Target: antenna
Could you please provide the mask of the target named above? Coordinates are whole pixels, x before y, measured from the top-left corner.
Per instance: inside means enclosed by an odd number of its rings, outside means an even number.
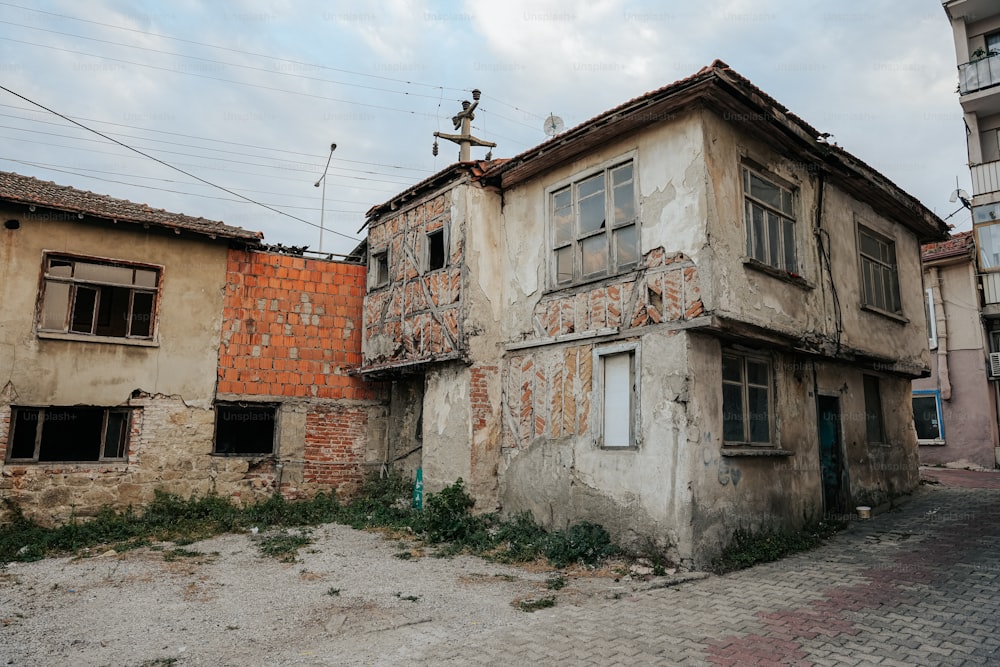
[[[957,201],[961,201],[963,207],[971,210],[970,196],[967,192],[959,187],[958,178],[956,175],[956,189],[951,194],[949,200],[952,204]]]

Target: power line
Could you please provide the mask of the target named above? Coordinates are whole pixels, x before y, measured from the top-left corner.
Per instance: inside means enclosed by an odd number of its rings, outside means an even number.
[[[260,206],[280,215],[302,222],[311,226],[319,228],[316,224],[262,203],[196,175],[184,170],[106,135],[97,130],[71,119],[58,112],[28,98],[0,84],[0,89],[21,99],[33,105],[43,109],[105,139],[189,177],[223,191],[240,199]],[[330,232],[356,242],[360,239],[332,230]]]
[[[62,169],[28,161],[5,158],[0,159],[19,164],[39,168],[44,168],[56,172],[74,175],[84,178],[105,182],[126,185],[137,188],[172,193],[192,197],[245,204],[249,202],[237,199],[187,192],[107,178],[81,173],[68,169]],[[320,207],[312,207],[289,205],[282,205],[286,208],[315,211],[319,211]],[[365,211],[352,211],[335,209],[331,212],[346,213],[361,216]],[[84,169],[83,171],[93,171]]]
[[[98,119],[66,115],[71,119],[139,130],[141,131],[180,137],[243,147],[291,154],[322,159],[323,155],[292,151],[218,139],[131,125]],[[421,172],[429,174],[435,170],[423,168],[338,158],[337,162],[343,162],[395,169]],[[44,114],[44,111],[21,106],[4,104],[0,103],[0,107],[40,114]],[[64,124],[38,119],[24,118],[7,114],[0,114],[6,116],[32,122],[39,122],[64,127]]]
[[[71,139],[78,141],[97,143],[105,143],[98,140],[74,136],[65,134],[0,125],[0,128]],[[162,153],[215,161],[231,162],[231,158],[187,153],[179,151],[173,151],[165,149],[140,146],[143,150],[156,150]],[[396,181],[341,174],[334,174],[341,178],[387,183],[395,185],[409,185],[410,181]],[[300,168],[288,166],[281,166],[280,168],[287,171],[296,171],[306,173],[311,173],[313,169]],[[263,164],[243,161],[242,164],[267,168],[275,168],[276,165]],[[370,173],[376,175],[383,175],[376,172],[367,172],[360,170],[349,170],[339,167],[332,167],[344,171],[357,171],[361,173]],[[309,163],[290,161],[295,164],[308,165]],[[264,156],[251,156],[266,159],[274,159]]]
[[[9,141],[15,141],[70,150],[85,151],[89,154],[109,155],[125,159],[143,159],[136,155],[126,155],[93,149],[88,147],[79,147],[62,144],[38,141],[0,135],[0,139],[5,139]],[[269,180],[283,180],[302,184],[302,179],[245,171],[224,167],[212,166],[211,170],[216,171],[248,175]],[[362,186],[354,184],[344,185],[353,189],[392,194],[399,191],[395,189]],[[203,168],[207,165],[184,163],[174,163],[178,166],[197,168]],[[333,175],[338,178],[348,178],[338,175]],[[306,172],[306,170],[293,170],[295,171]]]
[[[377,79],[436,89],[449,90],[461,92],[471,92],[471,90],[417,82],[378,75],[370,74],[290,59],[280,58],[265,54],[215,45],[168,35],[115,25],[27,7],[7,2],[0,2],[1,5],[36,13],[44,14],[70,20],[166,39],[179,42],[251,56],[264,58],[287,63]]]
[[[79,51],[0,36],[0,40],[73,54],[80,55],[147,68],[155,70],[176,73],[199,78],[272,91],[352,105],[402,113],[418,116],[433,117],[433,114],[398,108],[352,101],[320,95],[259,84],[217,77],[144,63]]]
[[[0,156],[0,160],[8,161],[40,168],[44,168],[89,177],[84,174],[76,173],[79,171],[127,177],[131,178],[199,187],[210,187],[202,183],[191,182],[152,176],[142,176],[137,174],[60,164],[40,162]],[[268,194],[286,197],[305,199],[314,199],[314,194],[300,195],[287,192],[280,192],[243,188],[232,188],[237,191],[250,191],[260,194]],[[370,207],[371,201],[362,201],[346,200],[337,198],[329,200],[347,204],[355,204]],[[231,201],[235,200],[192,193],[179,192],[178,194],[188,194],[195,196]],[[291,208],[297,208],[320,211],[320,207],[287,206]],[[134,184],[138,187],[149,187],[144,185]],[[365,211],[355,211],[360,214]],[[298,178],[295,182],[300,182]],[[279,205],[273,203],[269,205]],[[70,171],[74,169],[78,171]]]
[[[331,71],[362,77],[435,89],[442,93],[446,90],[465,93],[470,93],[471,89],[449,87],[366,73],[296,60],[277,57],[266,54],[220,46],[194,40],[190,40],[169,35],[136,29],[32,8],[1,1],[0,4],[21,10],[109,28],[144,35],[245,55],[306,67]],[[543,120],[544,116],[528,111],[493,96],[486,96],[496,102]],[[518,121],[494,114],[511,122],[519,123]],[[109,41],[108,43],[129,46],[124,44]],[[34,28],[41,31],[46,29]]]
[[[95,42],[128,48],[215,64],[307,80],[354,87],[382,92],[435,99],[437,96],[352,83],[276,70],[237,63],[222,61],[158,49],[80,35],[0,20],[1,24],[80,39]]]

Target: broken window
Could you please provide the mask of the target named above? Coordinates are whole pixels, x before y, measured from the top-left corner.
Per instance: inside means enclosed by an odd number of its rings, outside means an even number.
[[[771,443],[771,414],[772,396],[771,363],[768,358],[726,352],[722,357],[723,438],[724,444],[755,445],[767,445]]]
[[[880,384],[878,376],[864,375],[863,380],[866,426],[866,435],[868,443],[885,443],[885,436],[883,414],[880,393]]]
[[[250,456],[270,455],[274,453],[276,427],[277,406],[269,404],[235,403],[233,404],[216,404],[216,426],[213,453],[221,455]]]
[[[11,462],[79,462],[125,460],[127,456],[130,419],[130,409],[91,407],[14,407],[12,411],[7,460]]]
[[[638,443],[638,387],[636,357],[639,344],[629,343],[595,350],[595,396],[599,403],[601,432],[598,437],[598,444],[606,449],[636,447]]]
[[[794,197],[792,191],[744,167],[743,178],[747,240],[747,256],[778,269],[792,273],[798,273],[796,257]]]
[[[858,225],[858,239],[862,279],[862,306],[893,314],[901,314],[902,310],[900,299],[896,258],[894,242],[882,236],[862,225]]]
[[[377,252],[372,254],[370,268],[372,279],[372,288],[378,288],[387,285],[389,281],[389,264],[388,251]]]
[[[99,262],[63,256],[48,255],[45,259],[43,284],[39,314],[39,327],[41,331],[148,340],[153,338],[157,296],[159,283],[159,268],[114,262]]]
[[[445,243],[445,238],[444,229],[439,229],[426,235],[427,243],[427,271],[432,271],[444,268],[446,264]]]
[[[913,392],[912,401],[915,428],[918,440],[923,444],[943,444],[944,432],[941,410],[940,393],[936,390],[917,390]]]
[[[633,163],[630,161],[604,170],[554,192],[550,196],[550,215],[552,231],[554,284],[561,285],[611,275],[637,267],[639,257],[639,247],[636,194],[633,170]]]

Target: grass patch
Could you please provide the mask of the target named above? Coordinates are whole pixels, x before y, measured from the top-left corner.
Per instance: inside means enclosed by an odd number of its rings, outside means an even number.
[[[170,562],[185,558],[193,558],[207,555],[205,553],[194,550],[186,549],[182,547],[179,547],[163,553],[163,557],[164,561]]]
[[[846,526],[845,522],[823,520],[808,524],[800,530],[788,530],[766,529],[755,532],[744,529],[737,529],[729,543],[718,558],[713,561],[711,570],[720,574],[751,567],[757,564],[775,561],[791,554],[809,550],[821,544],[827,539]]]
[[[566,576],[561,573],[557,573],[546,579],[546,587],[550,590],[559,590],[565,587],[568,582]]]
[[[298,554],[298,549],[314,542],[309,530],[301,530],[297,532],[282,532],[263,536],[259,541],[258,548],[262,555],[277,558],[283,562],[295,562]]]
[[[163,554],[166,560],[193,557],[197,552],[183,548],[194,542],[226,532],[261,532],[258,544],[262,554],[294,562],[299,549],[313,542],[307,531],[290,529],[332,522],[412,536],[436,547],[435,555],[444,557],[465,552],[501,562],[516,563],[546,558],[551,565],[559,568],[578,563],[594,566],[602,559],[621,553],[601,526],[584,521],[563,531],[547,532],[526,513],[507,518],[494,514],[472,514],[473,500],[466,491],[461,479],[437,493],[426,494],[423,511],[412,509],[412,481],[397,474],[368,476],[355,499],[342,505],[333,494],[318,494],[309,500],[289,501],[277,494],[253,505],[235,506],[231,499],[213,495],[186,499],[160,491],[146,507],[118,512],[105,508],[87,522],[75,519],[55,528],[44,527],[29,518],[9,499],[5,501],[12,521],[0,527],[0,562],[27,561],[111,544],[118,552],[156,542],[172,542],[176,548]],[[420,555],[412,550],[401,551],[397,557],[405,560]],[[264,536],[267,529],[286,529]]]
[[[545,596],[547,597],[535,598],[531,598],[518,601],[516,605],[520,610],[531,613],[540,609],[554,607],[556,603],[555,596]]]

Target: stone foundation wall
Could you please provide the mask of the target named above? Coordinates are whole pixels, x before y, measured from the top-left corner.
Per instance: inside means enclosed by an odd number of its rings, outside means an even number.
[[[133,408],[127,462],[5,464],[0,475],[0,498],[13,500],[30,517],[47,524],[62,522],[72,517],[93,516],[104,505],[120,510],[133,506],[138,507],[152,500],[157,489],[186,498],[213,493],[247,502],[263,498],[273,493],[275,486],[274,460],[270,458],[257,459],[211,456],[215,414],[213,409],[188,406],[181,399],[164,397],[135,398],[127,404]],[[0,444],[5,457],[11,406],[1,406],[0,411]],[[6,511],[0,508],[0,518],[7,518]]]

